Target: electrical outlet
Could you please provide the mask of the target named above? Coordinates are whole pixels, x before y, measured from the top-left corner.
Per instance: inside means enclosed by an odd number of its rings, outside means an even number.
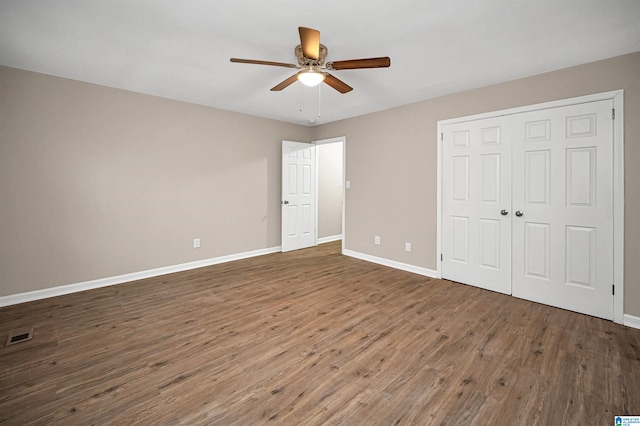
[[[376,245],[380,245],[380,236],[374,236],[374,244]]]
[[[406,252],[410,252],[411,250],[411,244],[410,242],[406,242],[405,245],[405,250]]]
[[[194,250],[196,248],[200,248],[201,243],[200,238],[195,238],[193,241],[193,246]]]

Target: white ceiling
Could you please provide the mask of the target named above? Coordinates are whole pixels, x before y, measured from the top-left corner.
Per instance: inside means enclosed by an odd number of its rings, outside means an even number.
[[[628,53],[640,50],[640,0],[317,0],[0,0],[0,64],[299,124],[320,124],[439,96]],[[234,57],[295,63],[294,48],[299,42],[297,26],[313,27],[321,31],[321,42],[328,47],[327,61],[382,56],[391,56],[391,68],[336,71],[332,73],[355,89],[344,96],[324,84],[319,88],[304,88],[298,82],[279,93],[268,89],[296,72],[288,68],[229,63],[229,57]]]

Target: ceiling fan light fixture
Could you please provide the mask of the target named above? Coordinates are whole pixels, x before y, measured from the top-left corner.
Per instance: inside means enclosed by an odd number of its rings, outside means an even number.
[[[311,87],[318,86],[323,82],[343,95],[354,89],[330,73],[330,71],[373,68],[381,68],[390,67],[390,57],[378,57],[325,62],[328,51],[327,47],[320,43],[320,34],[318,30],[299,26],[300,43],[294,50],[298,64],[259,60],[235,58],[230,58],[230,62],[294,68],[301,70],[269,89],[273,91],[280,91],[290,86],[298,80],[306,86]]]
[[[310,70],[302,71],[297,74],[297,77],[300,82],[306,86],[311,87],[317,86],[324,81],[325,77],[323,73]]]

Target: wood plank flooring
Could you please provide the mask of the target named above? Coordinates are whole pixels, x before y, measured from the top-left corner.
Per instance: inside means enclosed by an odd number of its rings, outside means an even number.
[[[431,279],[342,256],[339,242],[293,252],[273,254],[0,309],[0,337],[4,341],[13,328],[35,326],[34,339],[0,349],[0,423],[14,425],[90,425],[327,424],[336,425],[375,424],[612,425],[614,415],[640,415],[640,331],[586,316],[447,281]]]

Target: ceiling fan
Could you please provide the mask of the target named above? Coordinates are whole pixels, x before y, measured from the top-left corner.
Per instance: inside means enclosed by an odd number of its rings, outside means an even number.
[[[292,84],[297,80],[308,86],[315,86],[323,82],[343,94],[353,90],[352,87],[327,72],[348,69],[383,68],[390,66],[390,57],[382,57],[334,61],[325,63],[325,59],[328,52],[327,47],[320,43],[320,31],[304,27],[298,27],[301,44],[295,47],[295,54],[298,60],[298,65],[279,62],[234,58],[230,58],[230,62],[275,66],[299,69],[300,71],[273,87],[270,91],[280,91]]]

